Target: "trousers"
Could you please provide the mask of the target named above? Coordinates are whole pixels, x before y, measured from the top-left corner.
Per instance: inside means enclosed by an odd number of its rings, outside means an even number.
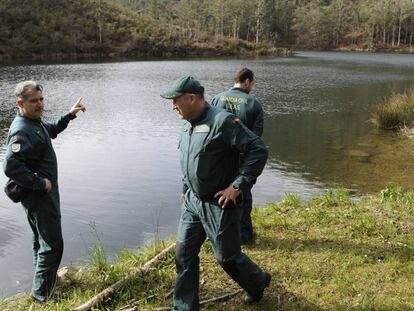
[[[39,301],[44,302],[47,300],[53,291],[56,281],[58,269],[62,258],[63,250],[63,241],[61,225],[61,218],[59,198],[59,194],[58,189],[53,188],[50,193],[44,193],[40,191],[35,191],[22,201],[33,236],[32,248],[33,256],[33,261],[35,269],[32,286],[32,296]]]
[[[259,295],[265,281],[265,272],[241,251],[240,228],[241,207],[234,205],[228,206],[224,209],[219,206],[217,201],[208,202],[202,201],[190,191],[186,192],[184,201],[182,205],[180,220],[178,229],[176,251],[176,270],[177,274],[174,292],[174,310],[185,311],[192,311],[199,310],[199,251],[207,237],[211,242],[216,260],[227,274],[247,292],[253,295]]]

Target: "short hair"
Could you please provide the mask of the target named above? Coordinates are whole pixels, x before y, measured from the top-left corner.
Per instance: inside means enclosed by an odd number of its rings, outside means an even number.
[[[254,75],[253,71],[245,67],[238,71],[234,79],[234,82],[237,83],[242,83],[248,79],[251,81],[255,80],[254,79]]]
[[[18,83],[15,89],[15,96],[20,99],[24,99],[28,98],[26,96],[28,92],[35,91],[43,91],[43,87],[41,85],[34,81],[28,80],[29,81],[25,81]]]

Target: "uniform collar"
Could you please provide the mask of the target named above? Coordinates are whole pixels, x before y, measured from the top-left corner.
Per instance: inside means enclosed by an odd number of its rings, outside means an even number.
[[[191,123],[192,127],[193,126],[201,122],[206,116],[211,107],[210,106],[208,103],[205,103],[205,105],[204,109],[200,115],[197,118],[190,120],[187,121]]]
[[[250,92],[244,89],[236,87],[232,87],[231,90],[237,90],[243,92],[247,94],[251,93]]]
[[[24,119],[32,122],[39,123],[41,122],[41,118],[35,119],[29,118],[23,115],[19,112],[17,112],[17,116],[18,116]]]

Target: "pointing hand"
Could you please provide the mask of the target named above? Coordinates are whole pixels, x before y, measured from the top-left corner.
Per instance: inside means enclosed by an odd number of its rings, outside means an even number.
[[[75,104],[71,107],[70,112],[72,115],[76,115],[79,111],[85,112],[86,110],[85,106],[84,105],[82,97],[80,97]]]

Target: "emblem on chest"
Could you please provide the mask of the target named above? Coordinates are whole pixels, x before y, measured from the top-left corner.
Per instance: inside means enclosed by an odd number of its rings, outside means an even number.
[[[210,131],[210,127],[206,124],[201,124],[194,127],[194,133],[208,133]]]

